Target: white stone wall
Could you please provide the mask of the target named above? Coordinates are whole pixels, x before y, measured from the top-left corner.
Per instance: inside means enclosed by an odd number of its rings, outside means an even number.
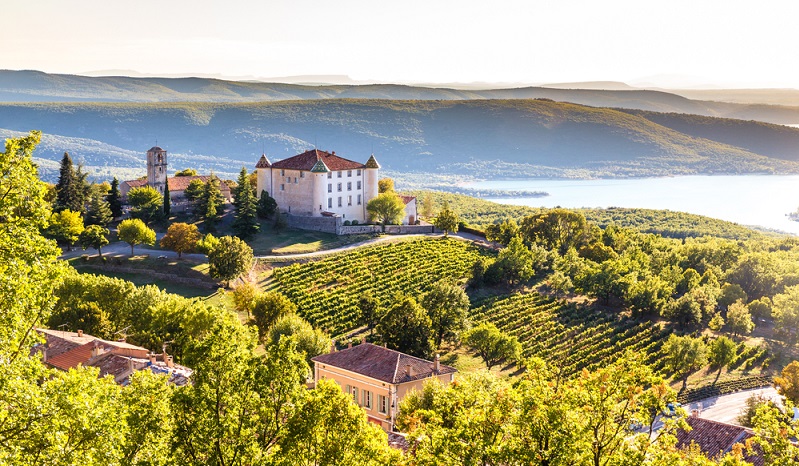
[[[415,198],[409,202],[405,207],[405,215],[402,221],[403,225],[410,225],[414,224],[418,218],[417,209],[417,203]]]
[[[256,182],[256,197],[260,198],[262,191],[266,191],[271,196],[273,196],[272,185],[272,168],[256,168],[256,175],[257,173]]]
[[[333,171],[325,175],[323,186],[324,194],[323,211],[332,212],[341,216],[343,221],[357,220],[360,224],[366,221],[366,205],[368,201],[365,194],[364,169],[356,170]]]

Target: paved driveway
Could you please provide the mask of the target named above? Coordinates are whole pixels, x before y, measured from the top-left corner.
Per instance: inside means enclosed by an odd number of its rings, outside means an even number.
[[[737,418],[745,406],[746,399],[753,395],[759,394],[782,405],[782,399],[773,387],[763,387],[765,388],[752,389],[721,396],[713,397],[698,401],[685,406],[686,410],[689,415],[695,408],[700,411],[699,417],[720,422],[728,423],[737,425]]]

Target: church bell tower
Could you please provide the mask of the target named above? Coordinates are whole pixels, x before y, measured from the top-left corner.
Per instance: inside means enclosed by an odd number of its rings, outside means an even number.
[[[158,146],[155,146],[147,151],[147,184],[162,193],[164,192],[167,176],[167,152]]]

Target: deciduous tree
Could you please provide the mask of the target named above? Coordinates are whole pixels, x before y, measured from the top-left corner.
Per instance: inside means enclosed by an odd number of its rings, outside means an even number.
[[[459,223],[458,215],[450,208],[448,203],[445,203],[443,207],[439,212],[437,216],[433,221],[433,224],[440,230],[445,231],[445,238],[451,232],[455,233],[458,231]]]
[[[159,243],[162,248],[177,252],[179,259],[184,252],[191,252],[195,250],[200,239],[201,235],[196,225],[183,223],[172,223]]]
[[[427,358],[431,356],[433,349],[431,340],[432,336],[431,322],[426,312],[412,296],[398,296],[394,298],[395,302],[380,319],[376,329],[382,340],[389,348],[421,358]]]
[[[473,350],[479,355],[486,365],[489,370],[496,365],[505,360],[515,360],[521,355],[521,346],[516,337],[510,336],[503,333],[492,323],[482,323],[465,333],[462,339],[465,345]]]
[[[383,178],[378,181],[378,193],[394,192],[395,190],[394,180],[390,178]]]
[[[72,246],[79,238],[84,229],[84,223],[79,212],[75,212],[68,209],[50,215],[50,223],[46,230],[46,234],[57,241],[66,243],[69,252]]]
[[[101,248],[109,243],[108,236],[110,232],[107,228],[102,227],[98,225],[91,225],[82,232],[79,238],[81,246],[84,250],[91,247],[97,250],[100,257],[102,257],[102,252]]]
[[[313,365],[311,358],[329,351],[331,346],[331,339],[325,333],[318,329],[314,329],[308,322],[295,314],[287,314],[277,320],[270,329],[268,339],[270,343],[274,345],[279,343],[282,338],[288,338],[292,339],[298,352],[304,354],[306,358],[306,362],[311,366]]]
[[[261,339],[265,337],[277,321],[282,317],[295,313],[297,309],[296,305],[286,296],[277,292],[268,292],[255,295],[253,303],[253,319],[258,328]]]
[[[225,236],[218,239],[218,244],[208,253],[209,267],[209,273],[212,278],[226,282],[236,278],[251,268],[254,260],[252,249],[243,241],[237,237]]]
[[[663,351],[667,369],[683,379],[683,390],[686,386],[688,377],[694,372],[698,370],[707,364],[707,349],[701,338],[694,338],[690,336],[679,336],[671,334],[663,347]]]
[[[737,301],[728,307],[726,323],[733,335],[747,334],[751,333],[755,326],[750,313],[746,305],[741,301]]]
[[[470,304],[469,298],[461,287],[451,281],[443,280],[435,283],[430,291],[423,296],[420,303],[426,309],[431,322],[434,341],[436,349],[440,347],[444,338],[452,339],[465,329],[467,321]]]
[[[799,361],[793,361],[782,370],[780,376],[774,378],[774,384],[780,394],[784,396],[796,405],[799,405]]]
[[[405,210],[405,205],[401,198],[394,191],[388,191],[380,194],[368,202],[366,208],[369,215],[370,219],[383,225],[392,224],[397,224],[401,222],[403,218]]]
[[[142,221],[148,224],[161,218],[163,213],[163,196],[159,191],[150,186],[142,186],[144,187],[133,188],[128,192],[127,199],[131,207],[131,217]]]
[[[718,372],[715,380],[717,381],[724,367],[725,367],[733,363],[736,359],[736,345],[732,340],[725,336],[721,336],[712,342],[709,347],[709,359],[711,366],[718,367]]]
[[[128,243],[131,247],[131,255],[134,255],[134,246],[140,244],[155,245],[156,236],[155,231],[146,226],[142,220],[137,218],[124,220],[118,225],[118,236],[119,240]]]

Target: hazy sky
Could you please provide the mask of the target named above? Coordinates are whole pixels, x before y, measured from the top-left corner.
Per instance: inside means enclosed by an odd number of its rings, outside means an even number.
[[[392,0],[190,0],[2,0],[3,25],[0,29],[0,68],[75,73],[97,70],[119,69],[158,74],[211,74],[265,77],[312,74],[348,75],[359,80],[438,82],[523,82],[534,83],[597,80],[633,81],[660,75],[686,76],[689,84],[799,88],[799,1],[607,0],[488,1]]]

